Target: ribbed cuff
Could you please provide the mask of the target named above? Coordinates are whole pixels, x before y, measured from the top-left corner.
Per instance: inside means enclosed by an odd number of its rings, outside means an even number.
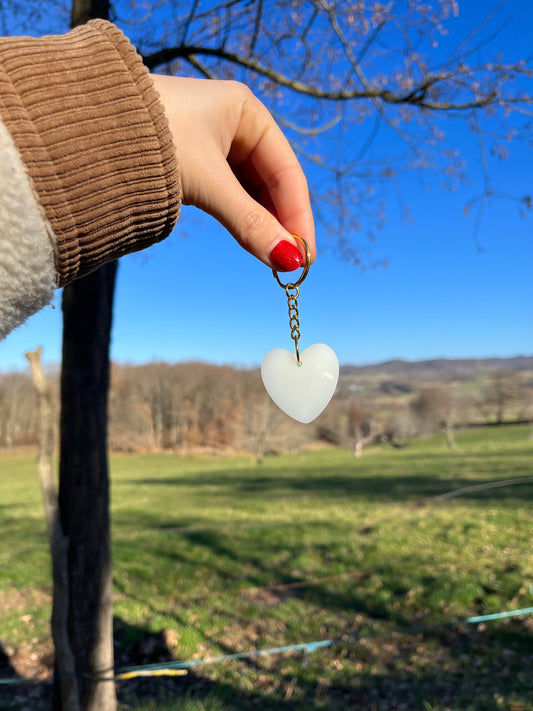
[[[145,247],[167,236],[178,218],[181,190],[174,148],[164,111],[147,70],[127,38],[113,24],[95,20],[62,36],[35,38],[4,38],[0,40],[0,113],[21,155],[38,197],[56,236],[58,247],[58,287],[113,259]]]

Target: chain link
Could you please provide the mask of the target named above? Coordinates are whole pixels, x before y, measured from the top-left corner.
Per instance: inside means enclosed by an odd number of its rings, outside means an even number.
[[[294,341],[296,354],[297,364],[300,365],[299,341],[300,335],[299,316],[298,312],[297,299],[299,296],[299,288],[291,284],[285,287],[288,302],[289,324],[291,331],[291,337]]]

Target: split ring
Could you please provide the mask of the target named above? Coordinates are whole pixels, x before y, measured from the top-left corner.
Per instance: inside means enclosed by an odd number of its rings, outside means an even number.
[[[299,287],[305,279],[308,273],[310,267],[311,261],[310,249],[306,241],[298,235],[294,234],[292,236],[300,242],[303,246],[305,250],[306,259],[305,263],[303,267],[303,271],[299,278],[296,282],[284,284],[281,281],[276,270],[272,269],[273,274],[276,280],[280,286],[284,289],[291,289]]]

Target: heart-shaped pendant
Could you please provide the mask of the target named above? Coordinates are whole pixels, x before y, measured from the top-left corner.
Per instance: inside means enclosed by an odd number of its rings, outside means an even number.
[[[338,381],[339,367],[336,355],[330,347],[319,342],[307,348],[301,355],[300,364],[298,364],[295,354],[283,349],[273,349],[265,355],[261,368],[261,373],[264,385],[269,395],[279,408],[295,420],[307,424],[314,420],[325,408],[333,396]]]

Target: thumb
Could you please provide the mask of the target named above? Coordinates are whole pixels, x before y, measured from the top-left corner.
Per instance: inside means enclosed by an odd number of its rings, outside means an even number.
[[[226,161],[215,171],[210,171],[210,176],[216,176],[216,183],[209,187],[204,181],[204,194],[210,194],[209,204],[203,207],[224,226],[242,247],[268,266],[278,271],[291,271],[303,265],[303,255],[291,234],[267,208],[258,202],[244,189]]]

